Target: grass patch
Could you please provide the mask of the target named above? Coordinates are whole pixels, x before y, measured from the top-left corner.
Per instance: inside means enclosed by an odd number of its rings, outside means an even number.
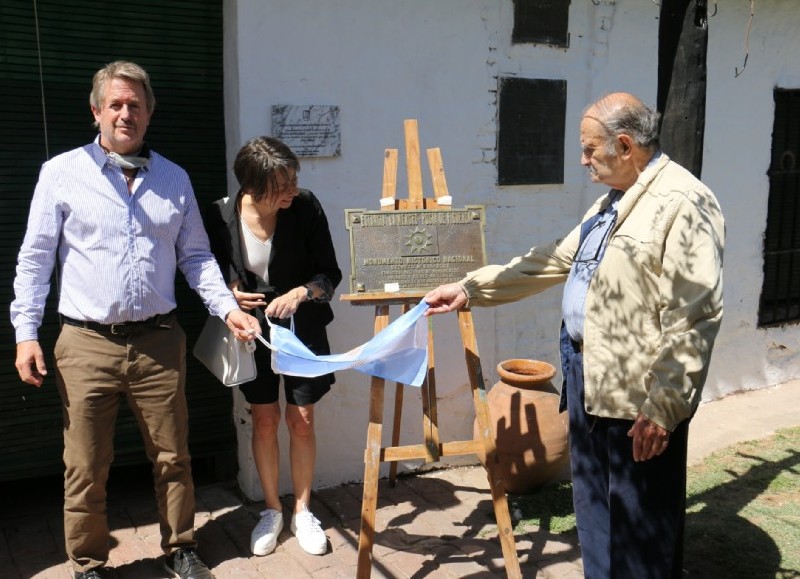
[[[800,578],[800,427],[782,430],[767,438],[738,444],[713,454],[702,463],[689,468],[687,490],[687,515],[684,562],[684,576],[702,578],[783,579]],[[508,495],[512,517],[516,522],[515,533],[525,533],[539,529],[558,534],[576,534],[575,520],[572,508],[572,487],[570,482],[561,482],[547,486],[532,495]]]
[[[577,533],[572,501],[572,485],[570,481],[549,484],[534,494],[520,495],[508,494],[509,508],[512,520],[517,521],[514,529],[515,533],[523,533],[534,530],[543,529],[556,534]]]

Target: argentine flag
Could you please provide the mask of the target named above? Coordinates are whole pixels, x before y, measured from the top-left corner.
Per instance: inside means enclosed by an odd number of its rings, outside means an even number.
[[[268,322],[271,329],[271,344],[260,335],[256,338],[272,350],[271,365],[275,373],[295,376],[314,377],[337,371],[350,369],[407,385],[420,386],[425,379],[428,362],[428,325],[422,314],[429,308],[423,300],[414,308],[395,320],[367,342],[343,354],[317,355],[310,351],[294,334],[290,329]]]

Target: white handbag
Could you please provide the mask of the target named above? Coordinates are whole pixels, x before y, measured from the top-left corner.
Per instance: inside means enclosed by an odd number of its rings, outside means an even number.
[[[243,342],[236,339],[231,331],[222,319],[217,316],[209,316],[198,338],[193,350],[194,356],[209,369],[222,384],[229,387],[248,382],[256,378],[257,374],[254,355],[256,345],[255,341]]]

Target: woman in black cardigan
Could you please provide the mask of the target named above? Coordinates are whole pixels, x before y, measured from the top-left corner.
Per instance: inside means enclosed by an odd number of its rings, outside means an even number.
[[[330,354],[325,326],[333,320],[333,313],[329,303],[342,277],[336,258],[326,217],[318,200],[311,192],[297,187],[298,158],[284,143],[272,137],[259,137],[246,142],[237,155],[233,169],[241,189],[236,196],[219,200],[211,206],[206,216],[206,227],[214,254],[241,308],[261,318],[264,334],[269,331],[263,315],[287,321],[293,315],[296,335],[316,354]],[[251,407],[253,428],[252,451],[265,497],[266,507],[251,535],[251,549],[255,555],[267,555],[274,549],[283,526],[282,507],[278,495],[279,467],[278,428],[281,417],[279,398],[279,376],[271,371],[269,350],[259,347],[256,351],[257,379],[239,387]],[[315,462],[314,404],[329,391],[335,377],[330,374],[316,378],[283,376],[286,405],[285,417],[290,437],[290,459],[295,499],[291,528],[302,548],[312,554],[325,554],[328,541],[318,521],[308,509]]]

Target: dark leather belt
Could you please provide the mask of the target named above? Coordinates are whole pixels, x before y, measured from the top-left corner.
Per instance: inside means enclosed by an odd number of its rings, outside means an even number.
[[[171,327],[164,323],[175,315],[175,309],[165,314],[160,314],[142,321],[117,323],[111,324],[103,324],[91,321],[76,320],[62,315],[64,324],[91,330],[99,333],[108,334],[116,336],[128,336],[145,332],[163,327]]]

